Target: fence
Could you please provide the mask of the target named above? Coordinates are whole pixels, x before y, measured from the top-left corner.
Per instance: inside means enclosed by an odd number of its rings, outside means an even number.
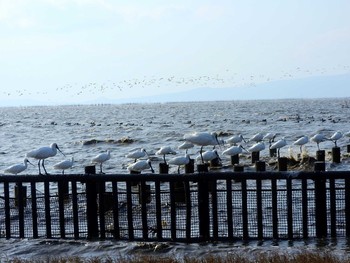
[[[163,241],[171,240],[189,242],[245,239],[293,239],[329,236],[333,237],[350,236],[350,172],[238,172],[187,174],[183,175],[171,174],[127,174],[105,175],[86,174],[76,175],[47,175],[43,176],[33,175],[0,176],[0,229],[2,238],[73,238]]]

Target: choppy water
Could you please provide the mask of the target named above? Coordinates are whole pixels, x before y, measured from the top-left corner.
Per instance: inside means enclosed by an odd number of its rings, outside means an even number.
[[[292,146],[292,142],[302,135],[311,136],[319,131],[330,137],[335,131],[349,132],[350,128],[350,109],[344,104],[348,99],[319,99],[315,100],[239,101],[148,104],[106,105],[41,107],[26,107],[0,108],[0,135],[1,139],[0,150],[0,171],[13,164],[21,162],[28,151],[56,142],[69,159],[73,155],[75,162],[74,167],[65,173],[83,173],[85,166],[90,164],[91,157],[110,149],[112,158],[104,164],[104,172],[109,173],[127,173],[126,165],[131,161],[124,157],[129,152],[137,148],[144,147],[150,154],[154,153],[162,146],[171,146],[183,155],[177,148],[183,141],[183,135],[195,131],[214,131],[222,135],[221,139],[227,139],[231,134],[242,133],[247,139],[258,132],[278,132],[277,138],[285,137],[289,145],[281,149],[281,155],[290,156],[291,152],[296,154],[300,149]],[[92,256],[109,254],[113,255],[129,253],[149,253],[154,248],[140,248],[138,243],[116,242],[55,241],[41,240],[0,240],[3,255],[31,257],[54,252],[61,256],[68,252],[73,255]],[[276,245],[268,241],[259,245],[255,243],[241,244],[201,245],[169,244],[161,253],[184,255],[196,253],[203,255],[209,251],[213,252],[229,253],[233,248],[238,249],[266,251],[287,247],[293,251],[303,247],[314,249],[322,248],[335,250],[341,253],[349,249],[347,241],[328,242],[324,247],[315,242],[308,244],[295,242],[292,244],[285,242]],[[343,154],[343,163],[338,165],[327,163],[327,170],[349,170],[349,164],[346,152],[346,146],[349,142],[349,138],[342,138],[338,143]],[[64,159],[62,155],[58,154],[46,161],[47,172],[56,173],[52,165]],[[312,156],[317,149],[316,144],[309,141],[306,151]],[[330,150],[334,144],[330,141],[321,143],[321,148]],[[33,174],[38,172],[36,167],[29,166],[26,173]],[[199,148],[195,147],[189,152],[196,156]],[[177,173],[177,167],[171,167],[170,173]],[[268,149],[262,151],[261,156],[268,156]],[[229,162],[228,158],[223,157],[223,163]],[[247,164],[249,170],[249,159],[243,159]],[[155,163],[156,173],[158,167]]]

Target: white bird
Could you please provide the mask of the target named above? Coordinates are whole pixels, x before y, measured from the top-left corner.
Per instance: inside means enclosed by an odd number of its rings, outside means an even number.
[[[65,170],[70,168],[72,167],[74,162],[74,158],[73,157],[69,160],[64,160],[60,162],[53,165],[53,168],[58,170],[62,170],[62,173],[63,175]]]
[[[156,155],[163,155],[163,159],[165,164],[167,164],[165,157],[165,155],[170,154],[176,154],[176,150],[175,152],[170,146],[163,146],[165,147],[161,147],[156,153]]]
[[[55,156],[57,154],[57,150],[60,152],[65,156],[60,150],[56,143],[52,143],[49,147],[42,147],[31,151],[26,154],[26,157],[33,158],[39,160],[38,163],[39,171],[39,175],[41,175],[40,165],[40,161],[45,172],[45,174],[48,174],[44,165],[44,162],[47,158]]]
[[[138,161],[136,160],[143,157],[147,155],[148,157],[148,155],[147,151],[143,148],[136,150],[132,152],[131,152],[125,156],[128,158],[134,159],[134,162]]]
[[[246,142],[242,134],[237,134],[239,135],[235,135],[227,139],[226,142],[231,145],[237,145],[237,144],[242,142],[242,141]]]
[[[263,140],[268,140],[269,142],[270,148],[272,144],[273,143],[275,138],[277,134],[275,133],[268,133],[263,136]]]
[[[196,160],[202,159],[202,162],[209,162],[217,158],[220,160],[221,160],[217,152],[217,150],[213,149],[215,150],[209,150],[202,153],[202,155],[197,156]]]
[[[24,163],[18,164],[16,164],[9,167],[4,170],[4,173],[8,173],[17,175],[17,174],[22,172],[23,171],[27,169],[27,164],[29,163],[31,164],[29,160],[26,157],[23,162]]]
[[[153,166],[152,168],[151,161],[149,159],[147,160],[140,160],[129,165],[127,168],[130,172],[140,172],[147,169],[151,169],[151,172],[154,173]]]
[[[100,173],[103,174],[102,168],[102,164],[111,158],[111,155],[109,150],[106,151],[108,152],[99,154],[98,155],[93,158],[92,157],[91,163],[94,164],[100,164]]]
[[[179,144],[178,149],[182,149],[186,150],[186,155],[188,150],[189,149],[194,147],[194,144],[190,142],[186,141],[184,142],[180,145]]]
[[[264,142],[259,142],[253,145],[249,148],[248,149],[249,152],[259,152],[265,149],[265,145]]]
[[[200,151],[200,155],[202,160],[202,164],[204,162],[203,155],[202,157],[203,146],[214,145],[220,145],[217,134],[214,132],[210,133],[206,132],[194,132],[196,133],[189,134],[185,134],[184,137],[185,140],[199,146],[201,146]]]
[[[175,157],[169,160],[168,163],[173,165],[177,165],[178,167],[178,173],[180,173],[180,167],[189,163],[190,161],[190,157],[187,153],[185,156],[181,156]]]
[[[332,139],[333,143],[334,141],[335,147],[337,147],[337,142],[341,137],[342,139],[343,135],[340,131],[336,131],[330,138],[331,141]]]
[[[259,132],[259,133],[256,134],[252,136],[249,140],[249,141],[260,142],[263,140],[264,136],[263,134]]]
[[[302,154],[302,146],[309,142],[309,140],[308,136],[303,136],[301,137],[295,141],[294,142],[293,144],[295,145],[299,145],[300,147],[300,151]]]
[[[239,145],[239,146],[234,145],[227,149],[222,152],[222,154],[232,156],[237,155],[243,152],[243,150],[246,150],[242,147],[244,146]]]
[[[287,143],[285,139],[286,138],[282,138],[271,145],[270,149],[277,149],[278,157],[279,159],[280,155],[280,149],[285,146],[287,145]]]
[[[316,134],[310,138],[310,140],[317,143],[318,150],[320,150],[319,146],[319,142],[320,143],[328,139],[322,134],[318,133]]]

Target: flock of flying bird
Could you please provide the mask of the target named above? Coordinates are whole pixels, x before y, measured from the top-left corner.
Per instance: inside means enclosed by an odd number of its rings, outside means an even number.
[[[215,147],[227,144],[231,146],[225,149],[221,154],[231,156],[238,155],[244,152],[248,153],[259,152],[265,149],[265,140],[269,143],[269,149],[276,149],[279,158],[280,156],[279,150],[288,144],[284,137],[276,141],[275,140],[277,134],[271,133],[264,134],[262,133],[257,133],[248,140],[245,140],[242,134],[235,135],[225,140],[219,139],[217,133],[201,132],[196,132],[189,134],[185,134],[183,138],[184,142],[177,149],[186,151],[184,156],[179,156],[166,160],[166,155],[177,153],[169,146],[161,147],[155,154],[163,157],[163,163],[178,166],[178,173],[180,173],[180,167],[190,163],[190,156],[187,151],[195,146],[200,146],[199,154],[195,160],[205,163],[220,157]],[[17,174],[22,172],[27,169],[28,163],[32,164],[29,160],[29,158],[38,160],[38,166],[40,176],[41,174],[41,165],[46,175],[47,173],[44,163],[47,158],[55,156],[58,151],[65,156],[56,143],[52,143],[49,147],[42,147],[31,151],[27,153],[23,163],[13,165],[5,169],[3,173]],[[141,148],[127,154],[126,158],[132,159],[134,162],[128,165],[127,169],[132,173],[139,173],[144,170],[149,169],[154,173],[150,158],[146,150]],[[300,152],[302,152],[302,147],[310,141],[315,142],[318,148],[320,143],[328,140],[333,142],[336,148],[338,140],[345,136],[350,138],[350,131],[345,133],[338,131],[331,136],[327,137],[319,132],[309,139],[308,136],[303,136],[292,143],[300,148]],[[103,175],[102,164],[111,158],[111,153],[109,150],[105,153],[101,153],[91,159],[91,164],[98,164],[100,167],[100,173]],[[74,162],[73,157],[69,160],[65,160],[55,164],[53,167],[62,171],[63,175],[65,170],[71,168]],[[247,150],[241,145],[244,143],[253,143]],[[214,146],[211,150],[203,151],[203,146]]]

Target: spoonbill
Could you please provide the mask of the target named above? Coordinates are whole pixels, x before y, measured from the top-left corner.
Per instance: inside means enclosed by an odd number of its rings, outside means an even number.
[[[280,149],[285,146],[287,145],[287,143],[285,139],[286,138],[282,138],[271,145],[270,149],[277,149],[278,157],[279,159],[280,155]]]
[[[259,132],[259,133],[256,134],[252,136],[249,140],[249,141],[260,142],[263,140],[264,136],[263,134]]]
[[[134,159],[134,162],[138,161],[136,160],[143,157],[147,155],[148,157],[148,155],[147,151],[143,148],[136,150],[132,152],[131,152],[125,156],[128,158]]]
[[[240,146],[234,145],[227,149],[222,152],[222,154],[232,156],[239,154],[243,152],[243,150],[245,150],[243,146],[239,145]]]
[[[328,139],[322,134],[318,133],[316,134],[310,138],[310,140],[316,143],[317,143],[318,150],[320,150],[319,146],[319,142],[320,143]]]
[[[212,133],[204,132],[194,132],[196,133],[189,134],[185,134],[184,137],[185,140],[199,146],[201,146],[200,150],[200,154],[202,162],[203,164],[204,162],[204,160],[202,154],[203,148],[204,146],[213,145],[220,145],[218,138],[217,133],[213,132]]]
[[[186,156],[181,156],[175,157],[169,160],[168,161],[169,164],[176,165],[178,166],[178,173],[180,173],[180,167],[189,163],[190,161],[190,156],[187,154],[184,155]]]
[[[249,152],[259,152],[265,149],[265,146],[264,142],[257,142],[257,143],[253,145],[249,148],[248,149]]]
[[[333,143],[334,141],[335,147],[337,147],[337,142],[341,137],[342,139],[343,135],[340,131],[336,131],[330,138],[331,141],[332,139]]]
[[[309,142],[309,140],[308,136],[303,136],[301,137],[295,141],[294,142],[293,144],[295,145],[299,145],[300,147],[300,151],[302,154],[302,146]]]
[[[190,142],[186,141],[184,142],[180,145],[179,144],[178,149],[182,149],[186,150],[186,155],[188,151],[188,149],[195,147],[194,146],[194,144]]]
[[[61,151],[56,143],[52,143],[49,147],[42,147],[31,151],[26,154],[26,157],[33,158],[39,160],[38,163],[39,171],[39,175],[41,175],[40,165],[40,161],[45,172],[45,174],[48,174],[44,165],[44,162],[47,158],[55,156],[57,153],[57,149],[63,155],[65,156]]]
[[[150,159],[146,160],[140,160],[129,165],[127,168],[130,172],[140,172],[147,169],[151,169],[151,172],[154,173],[154,170],[152,166],[151,161]]]
[[[161,147],[156,153],[156,155],[163,155],[163,159],[165,164],[167,164],[165,157],[168,154],[176,154],[176,150],[175,152],[170,146],[163,146],[165,147]]]
[[[200,157],[202,160],[202,162],[209,162],[217,158],[221,161],[221,158],[220,158],[218,153],[216,149],[212,150],[209,150],[202,153],[202,155],[199,155],[196,159],[198,160]]]
[[[4,173],[8,173],[17,175],[17,174],[22,172],[23,171],[27,169],[28,162],[29,163],[31,164],[29,160],[26,158],[25,157],[23,163],[19,164],[16,164],[9,167],[4,170]]]
[[[242,134],[237,134],[239,135],[235,135],[227,139],[226,142],[231,145],[237,145],[237,144],[242,142],[242,141],[246,142]]]
[[[275,138],[277,134],[275,133],[268,133],[263,136],[263,140],[267,140],[269,141],[269,145],[271,148],[272,142],[273,144]]]
[[[106,151],[108,152],[99,154],[98,155],[93,158],[92,157],[91,163],[94,164],[100,164],[100,173],[103,174],[102,168],[102,164],[111,158],[111,155],[109,150]]]
[[[63,175],[65,170],[70,168],[72,167],[74,162],[74,158],[73,157],[69,160],[64,160],[60,162],[53,165],[53,168],[58,170],[62,170],[62,173]]]

